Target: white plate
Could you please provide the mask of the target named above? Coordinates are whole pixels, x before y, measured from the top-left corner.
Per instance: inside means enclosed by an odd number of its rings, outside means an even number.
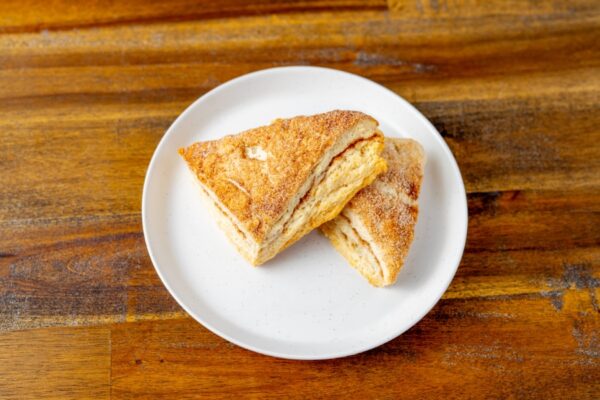
[[[171,294],[188,313],[211,331],[244,348],[272,356],[295,359],[329,359],[354,354],[373,348],[398,336],[419,321],[436,303],[450,284],[462,256],[467,230],[467,208],[465,191],[458,167],[450,151],[436,129],[411,105],[389,90],[365,78],[336,70],[312,67],[284,67],[255,72],[227,82],[198,99],[172,124],[155,151],[146,175],[142,204],[143,229],[148,250],[158,274]],[[204,208],[200,200],[197,185],[177,152],[178,148],[200,140],[214,139],[268,123],[275,118],[323,112],[334,109],[360,110],[376,118],[386,136],[414,138],[422,144],[428,156],[420,199],[420,212],[414,241],[407,260],[394,286],[383,289],[372,287],[339,255],[319,233],[313,232],[262,267],[253,268],[239,256]]]

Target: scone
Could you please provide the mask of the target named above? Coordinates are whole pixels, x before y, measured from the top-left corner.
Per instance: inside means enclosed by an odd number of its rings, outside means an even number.
[[[342,254],[355,269],[360,273],[374,286],[386,286],[394,283],[412,243],[418,214],[418,206],[417,202],[424,170],[425,156],[421,145],[414,140],[386,138],[383,156],[387,160],[388,169],[386,173],[382,174],[369,186],[357,193],[337,217],[321,226],[321,230],[330,240],[338,252]]]
[[[316,115],[274,120],[271,124],[213,141],[199,142],[179,151],[200,184],[200,192],[218,223],[242,255],[253,265],[262,264],[315,228],[335,217],[358,191],[372,182],[386,167],[385,161],[380,155],[384,146],[383,135],[377,130],[378,122],[362,112],[338,110]]]

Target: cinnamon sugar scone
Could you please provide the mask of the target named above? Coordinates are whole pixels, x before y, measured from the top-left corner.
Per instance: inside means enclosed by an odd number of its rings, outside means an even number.
[[[355,269],[360,273],[374,286],[386,286],[394,283],[407,255],[414,236],[414,229],[418,214],[418,206],[417,202],[424,170],[425,156],[420,143],[410,139],[396,139],[386,138],[383,155],[389,167],[386,173],[382,174],[369,186],[363,189],[351,200],[337,217],[321,226],[321,230],[330,240],[338,252],[342,254]]]
[[[262,264],[315,228],[336,216],[350,199],[361,189],[371,183],[386,167],[385,161],[380,155],[384,146],[383,136],[377,129],[378,122],[364,113],[338,110],[311,116],[300,116],[288,119],[277,119],[269,125],[253,129],[217,140],[195,143],[179,151],[200,184],[202,196],[220,226],[242,255],[254,265]]]

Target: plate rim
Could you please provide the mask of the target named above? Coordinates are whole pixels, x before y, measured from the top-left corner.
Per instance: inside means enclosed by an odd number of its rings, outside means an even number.
[[[439,301],[447,290],[455,276],[463,257],[468,231],[468,206],[466,190],[460,169],[452,152],[437,129],[416,107],[399,95],[381,84],[359,75],[338,69],[315,66],[287,66],[268,68],[241,75],[223,83],[205,93],[192,102],[184,111],[180,113],[167,129],[156,146],[149,163],[144,178],[141,206],[142,227],[145,244],[154,268],[161,281],[169,293],[183,310],[197,322],[214,334],[244,349],[272,357],[295,360],[325,360],[352,356],[378,347],[398,337],[413,327],[425,317]],[[374,86],[386,93],[393,96],[411,110],[416,117],[421,120],[434,135],[452,166],[452,172],[460,184],[460,197],[463,201],[465,218],[460,230],[463,235],[455,262],[447,264],[452,270],[446,282],[442,285],[444,289],[432,297],[433,301],[413,318],[409,323],[396,330],[382,339],[370,342],[366,345],[358,345],[348,351],[342,351],[320,354],[311,354],[301,355],[284,353],[261,348],[251,345],[232,337],[213,326],[198,314],[190,309],[178,296],[165,279],[155,259],[154,253],[149,241],[147,225],[149,226],[147,209],[149,178],[153,172],[161,149],[165,144],[168,138],[176,131],[175,127],[195,108],[197,104],[239,82],[259,76],[284,71],[298,72],[307,71],[319,71],[344,75],[351,78],[360,80],[366,84]]]

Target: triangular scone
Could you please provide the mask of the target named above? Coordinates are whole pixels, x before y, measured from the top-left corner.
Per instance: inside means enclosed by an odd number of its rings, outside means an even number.
[[[424,170],[425,156],[420,144],[410,139],[396,139],[386,138],[383,155],[389,167],[386,173],[382,174],[369,186],[360,191],[347,205],[336,218],[321,226],[321,230],[330,240],[339,253],[374,286],[386,286],[394,283],[407,255],[414,236],[414,228],[417,220],[418,210],[417,202]]]
[[[262,264],[315,228],[336,216],[350,199],[361,189],[371,183],[387,166],[381,155],[383,148],[383,136],[377,129],[378,122],[366,114],[353,111],[332,111],[322,114],[275,120],[270,125],[253,129],[217,140],[195,143],[179,151],[200,183],[201,192],[218,223],[243,256],[254,265]]]

